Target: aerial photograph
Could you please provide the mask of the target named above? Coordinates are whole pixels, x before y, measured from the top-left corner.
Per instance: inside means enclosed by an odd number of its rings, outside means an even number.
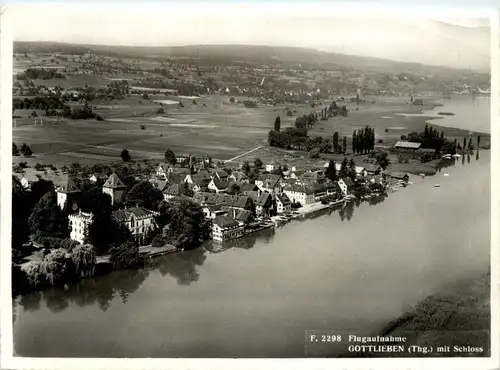
[[[340,358],[381,357],[491,357],[490,242],[491,229],[490,160],[490,23],[488,18],[396,17],[392,15],[288,14],[241,12],[229,16],[198,12],[177,14],[152,5],[114,10],[78,6],[29,4],[9,7],[13,34],[12,107],[12,316],[14,356],[45,358]]]

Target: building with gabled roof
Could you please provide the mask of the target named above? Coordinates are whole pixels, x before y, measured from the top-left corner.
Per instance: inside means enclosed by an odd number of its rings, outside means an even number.
[[[247,191],[243,193],[251,198],[255,206],[255,211],[257,215],[269,215],[273,207],[272,194],[260,191]]]
[[[61,185],[56,189],[57,197],[57,203],[62,210],[66,204],[68,200],[75,200],[81,191],[77,186],[74,180],[70,176],[66,176]]]
[[[289,213],[291,212],[291,202],[287,195],[284,193],[280,194],[276,194],[275,197],[276,207],[276,211],[278,214]]]
[[[215,191],[217,193],[223,192],[223,191],[227,190],[229,184],[227,181],[221,180],[216,177],[214,177],[210,182],[208,185],[208,189]]]
[[[220,241],[238,238],[243,236],[243,228],[241,224],[227,215],[225,214],[216,216],[212,223],[212,238],[215,240]]]
[[[309,185],[289,185],[284,188],[283,191],[293,203],[299,203],[303,206],[307,204],[315,203],[314,192],[313,188]]]
[[[121,203],[124,195],[127,188],[126,186],[118,176],[117,174],[113,172],[104,184],[102,190],[104,194],[108,194],[111,198],[111,203],[112,205]]]
[[[154,230],[157,226],[154,217],[158,215],[158,213],[141,207],[133,207],[118,210],[113,212],[113,218],[118,222],[127,227],[136,241],[141,244],[143,243],[147,233]]]

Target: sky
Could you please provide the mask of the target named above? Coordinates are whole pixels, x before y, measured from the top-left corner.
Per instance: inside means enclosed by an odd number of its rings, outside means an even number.
[[[358,8],[336,8],[324,3],[303,7],[296,4],[250,5],[244,3],[237,7],[228,5],[200,3],[188,4],[144,3],[139,6],[126,3],[75,5],[59,4],[43,5],[37,4],[11,5],[7,11],[14,39],[20,41],[52,41],[91,44],[156,46],[178,46],[198,44],[229,44],[309,47],[326,51],[429,64],[447,65],[458,68],[489,69],[489,21],[482,13],[466,12],[456,13],[448,11],[398,12],[379,12],[375,15],[361,12]]]

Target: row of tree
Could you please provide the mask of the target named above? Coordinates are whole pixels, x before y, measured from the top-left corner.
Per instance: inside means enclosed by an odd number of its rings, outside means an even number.
[[[354,130],[352,137],[352,149],[354,154],[365,154],[369,152],[374,150],[375,146],[375,130],[369,126],[366,126],[364,129]]]
[[[13,141],[12,146],[12,156],[18,156],[21,154],[25,157],[31,157],[33,154],[32,149],[25,143],[22,144],[20,150],[17,146]]]

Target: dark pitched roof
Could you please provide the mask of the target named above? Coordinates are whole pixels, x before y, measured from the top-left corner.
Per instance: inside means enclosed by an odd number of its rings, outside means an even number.
[[[342,179],[345,184],[349,187],[354,186],[354,182],[350,179],[352,178],[346,177],[345,177]]]
[[[124,222],[129,220],[134,216],[140,219],[152,217],[156,214],[155,213],[142,207],[133,207],[131,208],[127,208],[119,210],[113,212],[113,216],[116,220],[120,222]]]
[[[68,194],[69,193],[75,193],[80,192],[80,190],[76,185],[73,179],[72,179],[68,176],[67,176],[59,188],[59,192]]]
[[[276,199],[280,201],[283,205],[287,205],[291,204],[291,202],[287,195],[284,193],[282,194],[278,194],[276,195]]]
[[[123,188],[127,187],[125,185],[120,179],[117,174],[113,172],[104,184],[103,187],[111,188],[115,189],[119,188]]]
[[[217,189],[221,190],[226,189],[228,188],[229,184],[228,182],[223,180],[219,180],[218,178],[215,178],[212,180],[214,184],[217,188]]]
[[[249,200],[249,196],[232,195],[219,193],[219,194],[210,193],[206,192],[199,192],[194,194],[193,201],[200,203],[205,203],[208,205],[223,205],[231,207],[240,208],[244,208],[248,204]]]
[[[221,227],[222,228],[232,227],[236,227],[239,226],[238,222],[226,215],[217,215],[213,221],[213,224],[215,224]]]
[[[201,187],[202,186],[207,186],[211,179],[208,176],[208,178],[203,175],[198,174],[196,175],[191,175],[191,179],[193,183]]]
[[[173,172],[175,174],[180,174],[184,175],[191,174],[191,169],[189,168],[184,168],[174,167]]]
[[[226,178],[230,175],[227,172],[221,169],[217,169],[219,170],[215,170],[214,173],[215,174],[220,178]]]
[[[269,193],[254,191],[246,191],[245,194],[251,198],[256,206],[264,206],[272,200],[271,196]]]
[[[162,192],[169,195],[177,196],[181,196],[185,195],[185,191],[186,189],[184,185],[184,183],[176,183],[167,187],[167,188]],[[189,189],[189,184],[188,187]]]
[[[283,190],[287,191],[298,192],[307,194],[307,195],[315,193],[311,186],[307,185],[291,185],[289,186],[288,186]]]

